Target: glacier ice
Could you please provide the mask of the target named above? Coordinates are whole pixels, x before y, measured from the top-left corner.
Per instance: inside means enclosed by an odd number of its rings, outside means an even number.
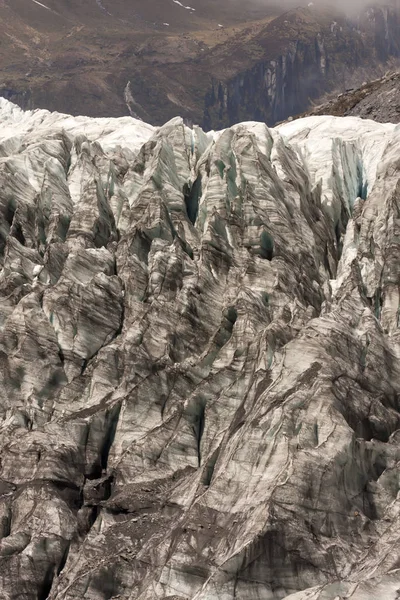
[[[204,133],[199,127],[188,128],[178,117],[158,129],[131,118],[93,119],[36,111],[24,112],[0,98],[0,596],[6,600],[111,600],[222,600],[368,600],[397,598],[400,585],[399,500],[400,423],[399,250],[399,128],[354,118],[310,117],[269,129],[262,123],[242,123],[224,131]]]

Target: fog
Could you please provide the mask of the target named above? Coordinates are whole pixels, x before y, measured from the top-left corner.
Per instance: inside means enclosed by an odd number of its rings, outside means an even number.
[[[370,6],[382,5],[391,6],[396,6],[400,9],[400,0],[339,0],[313,0],[312,4],[317,7],[330,7],[343,10],[348,13],[353,13]],[[282,10],[288,9],[300,6],[306,6],[310,4],[310,0],[261,0],[253,0],[257,3],[273,7]]]

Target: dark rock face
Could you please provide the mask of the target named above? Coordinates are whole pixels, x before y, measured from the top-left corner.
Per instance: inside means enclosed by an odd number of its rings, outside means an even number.
[[[179,118],[156,130],[132,120],[76,120],[42,111],[25,114],[3,100],[0,104],[1,326],[0,448],[0,595],[3,600],[154,600],[279,600],[396,599],[400,585],[399,502],[400,416],[398,218],[399,207],[398,134],[395,128],[352,119],[312,118],[269,131],[264,124],[241,124],[214,136],[186,128]]]
[[[357,116],[367,119],[371,119],[383,123],[400,123],[400,102],[399,98],[400,88],[400,73],[388,72],[384,77],[370,82],[366,82],[360,87],[339,95],[316,107],[307,115]]]
[[[352,86],[372,77],[392,57],[398,58],[400,54],[400,23],[398,10],[391,8],[371,8],[364,12],[356,19],[348,19],[332,11],[320,11],[313,7],[308,9],[298,9],[285,14],[273,21],[252,40],[252,47],[258,48],[261,57],[250,66],[238,71],[231,77],[214,78],[211,89],[206,96],[203,126],[207,129],[224,127],[243,120],[252,119],[261,120],[271,125],[305,111],[313,100],[334,89]]]
[[[189,123],[200,124],[205,130],[218,129],[246,120],[261,120],[270,125],[310,109],[313,102],[334,91],[342,92],[382,76],[400,57],[400,40],[399,7],[373,7],[352,18],[345,17],[339,9],[321,7],[324,2],[315,2],[313,6],[283,12],[284,6],[272,8],[269,1],[251,0],[245,3],[238,1],[192,0],[194,11],[186,9],[172,0],[104,0],[100,5],[93,0],[85,5],[67,0],[52,0],[53,12],[30,0],[28,9],[24,0],[3,0],[0,4],[0,28],[3,32],[0,54],[3,75],[0,84],[0,94],[25,109],[44,108],[54,111],[98,117],[130,115],[159,126],[179,114]]]
[[[6,87],[0,87],[0,97],[4,98],[7,100],[16,104],[25,110],[33,108],[32,103],[31,94],[29,90],[17,90]]]

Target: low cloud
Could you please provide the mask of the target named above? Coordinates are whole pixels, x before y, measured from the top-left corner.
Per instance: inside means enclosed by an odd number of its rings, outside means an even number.
[[[314,0],[311,2],[308,0],[300,1],[302,0],[254,0],[255,2],[283,10],[303,6],[307,6],[311,4],[317,7],[330,7],[349,12],[356,12],[368,7],[380,5],[396,7],[400,10],[400,0],[377,0],[373,1],[369,0]]]

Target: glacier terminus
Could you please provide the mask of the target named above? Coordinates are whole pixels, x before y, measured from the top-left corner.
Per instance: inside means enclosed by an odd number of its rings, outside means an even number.
[[[0,98],[0,597],[5,600],[392,600],[400,598],[400,259],[400,127],[352,117],[307,117],[272,128],[250,121],[209,134],[177,118],[157,128],[132,118],[90,119],[38,110],[27,112]]]

